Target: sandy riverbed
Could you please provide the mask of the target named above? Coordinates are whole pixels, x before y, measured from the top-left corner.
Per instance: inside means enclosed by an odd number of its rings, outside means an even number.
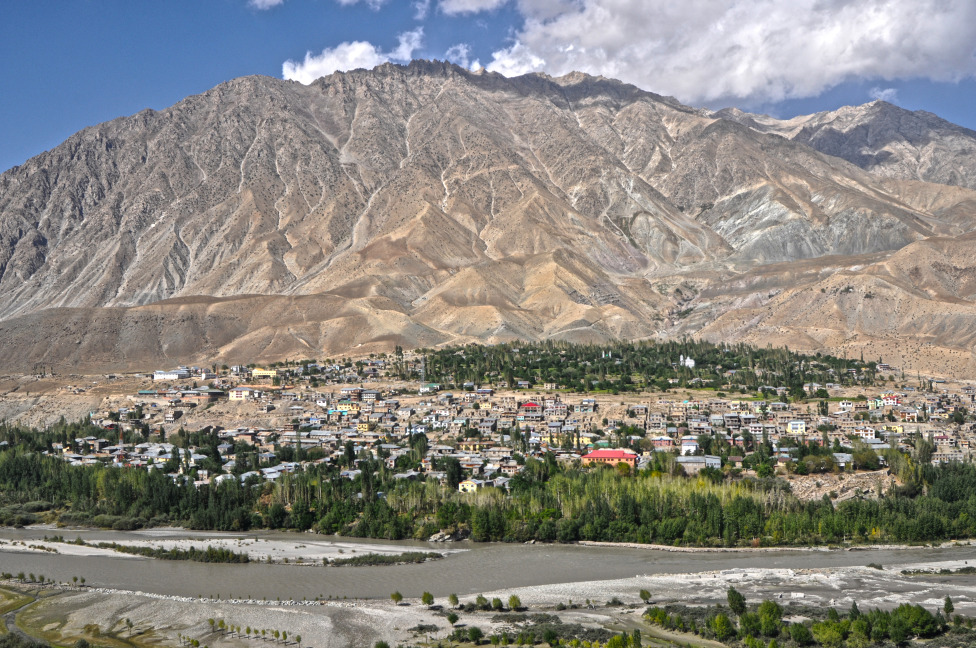
[[[901,569],[956,569],[966,565],[966,561],[946,561],[888,568],[850,567],[830,569],[738,569],[682,574],[647,574],[625,579],[542,585],[484,592],[488,599],[516,594],[530,610],[560,614],[563,620],[598,627],[634,626],[643,607],[637,593],[643,588],[651,592],[654,605],[675,602],[706,606],[724,600],[729,586],[734,586],[752,602],[769,597],[789,607],[791,603],[847,609],[855,599],[862,610],[878,607],[890,608],[905,602],[919,603],[931,609],[939,607],[947,594],[951,596],[960,614],[976,615],[976,576],[902,575]],[[104,629],[137,633],[152,627],[157,636],[171,640],[182,634],[198,638],[210,646],[254,646],[256,640],[232,634],[210,632],[208,618],[224,619],[226,623],[243,627],[285,630],[291,636],[302,635],[304,645],[320,648],[370,645],[382,639],[392,644],[418,642],[423,638],[410,630],[421,624],[438,628],[428,633],[434,638],[444,638],[451,629],[442,611],[430,610],[415,598],[406,598],[401,606],[387,600],[295,601],[277,602],[197,599],[118,590],[65,587],[62,593],[36,606],[33,625],[55,631],[65,640],[82,636],[85,624],[95,623]],[[487,633],[511,629],[506,623],[497,621],[491,613],[462,613],[461,623],[476,625]],[[554,612],[558,603],[583,605],[582,609]],[[119,622],[129,618],[134,624],[132,631],[122,631]],[[626,606],[606,607],[606,602],[616,597]],[[475,595],[460,596],[462,603],[473,600]]]
[[[187,550],[191,548],[204,549],[208,546],[247,554],[252,561],[266,561],[321,565],[324,559],[333,560],[368,554],[397,555],[416,550],[401,545],[385,544],[369,542],[322,540],[313,534],[291,538],[273,539],[231,535],[195,534],[184,529],[166,527],[133,532],[134,538],[119,542],[123,545]],[[27,552],[47,552],[73,556],[100,556],[109,555],[133,558],[137,557],[94,546],[99,541],[90,539],[84,545],[72,544],[73,537],[70,531],[50,527],[50,536],[61,535],[65,541],[36,540],[16,541],[0,540],[0,551]],[[446,545],[433,549],[421,548],[416,551],[432,551],[445,555],[465,551]],[[31,528],[48,530],[46,526],[37,525]]]

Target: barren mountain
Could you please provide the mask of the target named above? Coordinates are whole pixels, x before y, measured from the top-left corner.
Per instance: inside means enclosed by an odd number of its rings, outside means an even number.
[[[775,320],[780,341],[799,348],[842,349],[855,343],[850,334],[911,338],[913,320],[882,315],[885,299],[855,301],[826,291],[843,277],[886,283],[892,299],[909,300],[916,312],[944,313],[925,333],[933,349],[969,349],[976,327],[963,324],[973,296],[964,262],[976,211],[976,191],[918,180],[923,174],[888,172],[826,154],[767,119],[761,127],[739,115],[708,113],[612,80],[575,74],[560,78],[472,73],[449,64],[418,62],[331,75],[308,85],[262,77],[239,78],[159,112],[149,110],[83,130],[53,149],[0,176],[0,349],[12,369],[40,362],[57,366],[138,367],[211,359],[258,360],[469,341],[554,338],[576,340],[636,339],[686,333],[762,341]],[[813,314],[817,295],[837,297],[819,308],[837,333],[819,336],[771,311],[798,307]],[[911,249],[915,259],[940,256],[946,267],[914,274],[898,257]],[[932,146],[963,146],[935,132]],[[976,176],[970,158],[958,177]]]
[[[796,142],[804,143],[826,154],[842,158],[879,176],[907,180],[919,180],[976,189],[976,131],[964,128],[925,111],[909,111],[879,100],[860,106],[849,106],[836,110],[785,120],[777,120],[764,115],[755,115],[732,109],[719,110],[715,115],[747,126],[763,133],[774,133]]]

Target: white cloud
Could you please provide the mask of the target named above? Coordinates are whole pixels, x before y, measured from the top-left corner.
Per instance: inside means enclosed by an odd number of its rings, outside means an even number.
[[[445,57],[446,60],[466,68],[469,66],[469,61],[470,47],[467,43],[462,43],[451,46],[446,52]]]
[[[557,76],[575,70],[617,78],[691,103],[733,100],[746,104],[813,96],[848,80],[926,78],[939,81],[954,81],[976,75],[976,2],[969,0],[683,0],[517,0],[525,21],[509,46],[495,52],[487,69],[509,75],[541,70]],[[442,10],[461,12],[501,5],[501,0],[441,0]]]
[[[439,7],[442,12],[448,15],[456,15],[461,14],[474,13],[496,9],[507,3],[509,0],[440,0]]]
[[[337,0],[338,4],[345,6],[349,6],[357,4],[361,1],[365,4],[370,8],[374,10],[378,10],[387,0]]]
[[[891,103],[896,103],[898,99],[898,92],[896,88],[886,88],[874,87],[869,91],[869,95],[874,99]]]
[[[397,47],[389,52],[384,52],[376,46],[366,41],[343,42],[332,48],[327,48],[317,55],[307,52],[303,62],[288,60],[282,66],[283,78],[308,84],[317,79],[337,71],[346,71],[360,68],[369,69],[390,61],[398,61],[405,62],[411,60],[414,52],[421,47],[423,39],[423,27],[399,34]]]
[[[420,21],[425,20],[429,12],[431,0],[415,0],[412,5],[415,11],[414,19]]]
[[[284,0],[250,0],[248,4],[252,7],[261,10],[266,10],[280,5],[284,3]]]

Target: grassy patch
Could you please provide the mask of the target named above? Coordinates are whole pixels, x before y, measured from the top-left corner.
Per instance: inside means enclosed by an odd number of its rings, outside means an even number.
[[[27,596],[15,591],[6,589],[0,588],[0,614],[4,614],[21,607],[32,601],[32,597]]]

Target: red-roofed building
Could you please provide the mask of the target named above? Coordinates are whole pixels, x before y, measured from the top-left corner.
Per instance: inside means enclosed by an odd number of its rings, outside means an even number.
[[[601,463],[613,465],[623,462],[628,464],[632,467],[636,467],[638,458],[637,454],[630,450],[614,449],[600,449],[591,452],[581,458],[584,465],[588,465],[594,463]]]

